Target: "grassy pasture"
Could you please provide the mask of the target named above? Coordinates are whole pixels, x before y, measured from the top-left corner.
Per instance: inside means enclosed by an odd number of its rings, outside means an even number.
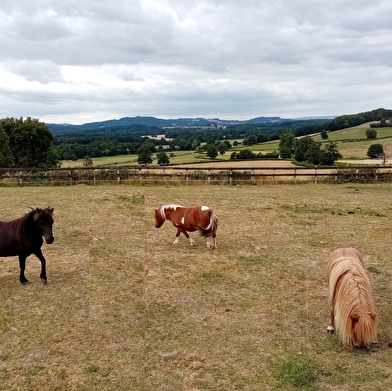
[[[390,283],[392,272],[390,236],[392,229],[391,184],[349,185],[302,184],[298,185],[236,186],[180,186],[176,187],[94,186],[17,188],[0,188],[0,214],[2,221],[22,216],[30,207],[55,207],[54,244],[42,246],[47,262],[48,283],[45,287],[39,280],[39,260],[28,257],[26,275],[32,284],[23,287],[18,280],[18,263],[16,258],[0,258],[0,390],[220,390],[388,390],[392,380],[392,357],[388,342],[392,340],[392,291]],[[326,332],[330,308],[325,277],[326,259],[331,250],[340,246],[355,246],[364,253],[378,312],[379,341],[370,351],[346,350],[339,345],[337,336],[329,336]],[[202,239],[193,233],[197,245],[192,248],[183,236],[177,248],[172,244],[176,230],[167,222],[158,230],[154,227],[153,209],[162,204],[173,202],[188,205],[207,204],[216,211],[220,219],[217,250],[208,251]],[[149,265],[149,274],[144,276],[144,262]]]

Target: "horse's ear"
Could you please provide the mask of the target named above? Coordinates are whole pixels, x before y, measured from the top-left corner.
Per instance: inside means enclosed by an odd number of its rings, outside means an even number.
[[[47,209],[49,214],[52,215],[54,211],[54,208],[52,208],[48,207]]]
[[[33,215],[33,218],[35,221],[38,220],[39,216],[42,211],[40,208],[37,208],[32,211]]]

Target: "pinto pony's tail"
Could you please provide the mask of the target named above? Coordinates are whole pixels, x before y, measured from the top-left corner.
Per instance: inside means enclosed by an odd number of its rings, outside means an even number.
[[[198,230],[201,236],[204,237],[209,237],[211,236],[215,238],[218,225],[218,218],[216,214],[211,210],[209,210],[209,223],[207,227],[202,229]]]

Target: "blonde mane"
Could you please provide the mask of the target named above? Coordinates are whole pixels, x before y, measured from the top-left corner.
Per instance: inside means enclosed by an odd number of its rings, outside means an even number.
[[[328,281],[330,292],[330,296],[332,303],[332,309],[330,327],[336,322],[336,327],[343,345],[347,346],[368,347],[377,337],[377,332],[375,308],[371,292],[370,282],[363,265],[362,257],[352,253],[337,258],[331,257],[328,263]]]

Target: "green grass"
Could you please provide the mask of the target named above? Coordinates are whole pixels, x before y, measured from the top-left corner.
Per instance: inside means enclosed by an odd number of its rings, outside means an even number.
[[[39,261],[32,256],[28,258],[26,274],[32,284],[23,287],[18,280],[18,262],[16,257],[0,258],[0,390],[168,390],[314,390],[388,389],[392,378],[392,357],[388,343],[392,339],[390,234],[392,227],[390,200],[392,196],[391,184],[320,185],[316,184],[244,186],[130,186],[118,185],[55,187],[0,188],[0,216],[3,221],[28,213],[29,207],[55,207],[54,244],[42,246],[47,262],[48,285],[42,285],[39,278]],[[377,307],[380,342],[370,351],[344,350],[337,337],[326,334],[330,307],[325,276],[326,259],[331,251],[339,246],[355,246],[363,252]],[[167,221],[159,230],[154,227],[153,209],[162,204],[175,202],[186,205],[207,204],[217,212],[219,219],[216,251],[207,250],[203,238],[191,233],[197,244],[192,248],[184,237],[174,246],[175,228]],[[149,267],[148,275],[144,276],[144,265]]]
[[[294,356],[276,364],[276,376],[280,388],[290,388],[298,390],[314,390],[318,381],[322,374],[317,365],[312,362],[307,360],[301,356]]]

